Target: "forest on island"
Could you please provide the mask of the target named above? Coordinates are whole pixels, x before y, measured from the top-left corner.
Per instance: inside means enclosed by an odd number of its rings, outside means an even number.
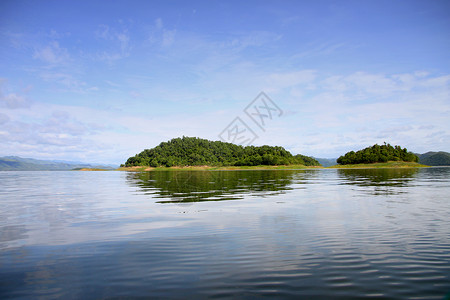
[[[313,158],[299,154],[294,156],[282,147],[276,146],[244,146],[218,141],[211,141],[195,137],[184,137],[180,138],[175,138],[167,142],[163,142],[157,146],[151,149],[147,149],[138,154],[129,158],[124,165],[125,167],[142,166],[158,167],[163,166],[167,167],[178,166],[247,166],[270,165],[288,165],[299,164],[307,166],[320,166],[319,162]]]
[[[370,147],[365,148],[356,152],[352,151],[346,153],[345,155],[341,156],[337,159],[337,163],[342,165],[351,164],[362,164],[383,162],[394,161],[417,162],[419,160],[418,156],[413,153],[407,151],[407,149],[399,146],[392,146],[389,144],[384,143],[384,145],[380,145],[376,144]]]

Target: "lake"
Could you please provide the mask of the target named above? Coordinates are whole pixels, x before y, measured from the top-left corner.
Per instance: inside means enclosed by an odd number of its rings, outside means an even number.
[[[427,168],[423,169],[337,169],[222,171],[94,172],[59,171],[39,172],[0,172],[0,299],[50,299],[165,298],[180,299],[221,298],[248,299],[264,297],[273,298],[297,298],[346,299],[368,298],[389,299],[443,299],[450,296],[450,168]]]

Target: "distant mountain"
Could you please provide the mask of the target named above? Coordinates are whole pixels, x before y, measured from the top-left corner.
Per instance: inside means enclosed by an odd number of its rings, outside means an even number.
[[[334,158],[314,158],[324,167],[328,167],[333,166],[337,164],[336,160],[338,159]]]
[[[57,171],[70,170],[82,168],[114,169],[118,166],[109,165],[103,166],[99,165],[95,165],[84,163],[62,161],[46,160],[40,160],[29,158],[23,158],[15,156],[7,156],[3,157],[0,157],[0,171],[41,171],[48,170]]]
[[[419,163],[431,166],[450,166],[450,153],[442,151],[438,152],[428,152],[423,154],[419,154]]]

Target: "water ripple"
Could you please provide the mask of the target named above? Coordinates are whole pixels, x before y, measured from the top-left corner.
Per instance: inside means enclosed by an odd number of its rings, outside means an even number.
[[[425,170],[332,170],[233,172],[138,173],[107,172],[103,173],[71,172],[0,172],[0,298],[76,298],[84,299],[139,298],[291,298],[358,299],[363,298],[394,299],[443,299],[450,290],[450,204],[448,197],[450,186],[450,168],[434,168]]]

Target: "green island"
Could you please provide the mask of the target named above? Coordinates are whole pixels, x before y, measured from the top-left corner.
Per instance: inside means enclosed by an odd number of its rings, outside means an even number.
[[[282,147],[278,146],[243,146],[220,141],[211,141],[195,137],[184,137],[180,138],[174,138],[167,142],[163,142],[157,146],[151,149],[147,149],[136,155],[131,157],[118,170],[148,170],[153,169],[157,170],[170,168],[193,169],[263,169],[321,167],[320,163],[313,158],[299,154],[293,155]]]
[[[243,146],[220,141],[212,141],[195,137],[174,138],[151,149],[147,149],[129,158],[117,170],[129,171],[174,170],[265,170],[288,169],[323,168],[315,158],[299,154],[294,155],[280,146]],[[374,145],[355,152],[351,151],[337,159],[338,164],[328,168],[406,168],[429,167],[418,163],[420,157],[399,146],[392,146],[386,143],[382,145]]]
[[[417,155],[398,145],[394,146],[384,143],[384,145],[380,145],[376,144],[370,147],[365,148],[356,152],[352,151],[348,152],[344,155],[339,157],[337,160],[338,165],[329,168],[400,168],[423,167],[428,167],[425,165],[418,163],[419,159]]]
[[[337,159],[337,163],[341,165],[358,164],[385,163],[390,161],[419,162],[419,157],[413,153],[408,152],[406,148],[402,148],[399,146],[393,146],[385,143],[384,145],[380,145],[376,144],[370,147],[365,148],[356,152],[352,151],[346,153],[345,155],[341,156]]]

